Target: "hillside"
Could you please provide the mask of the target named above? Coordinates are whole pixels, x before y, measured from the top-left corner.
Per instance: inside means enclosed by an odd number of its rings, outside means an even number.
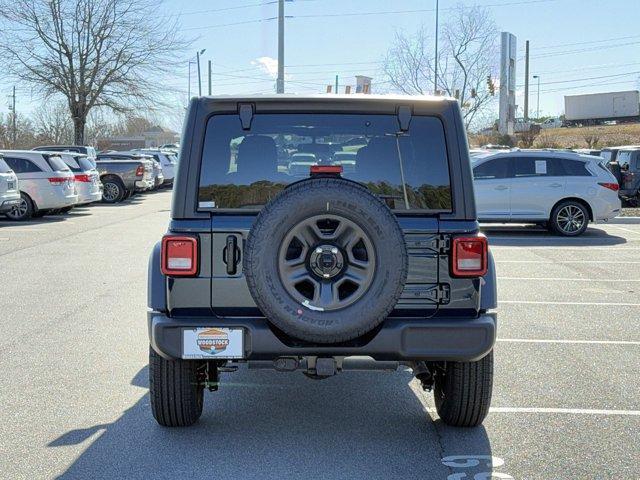
[[[526,137],[517,136],[511,141],[515,145],[526,148],[530,147],[539,148],[600,148],[610,146],[640,144],[640,124],[625,124],[623,125],[612,125],[588,127],[561,128],[542,130],[540,134],[534,137],[530,135]],[[478,146],[490,143],[505,143],[505,137],[486,135],[476,135],[470,137],[470,145]]]

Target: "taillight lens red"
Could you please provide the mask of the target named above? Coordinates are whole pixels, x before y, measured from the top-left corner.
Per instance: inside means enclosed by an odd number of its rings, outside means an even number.
[[[197,273],[198,265],[198,243],[196,237],[188,237],[168,235],[162,238],[161,257],[161,270],[164,275],[171,276],[193,276]]]
[[[310,168],[310,172],[312,175],[317,174],[342,174],[344,168],[340,165],[312,165]]]
[[[81,182],[91,182],[91,179],[89,175],[85,174],[79,174],[75,175],[75,180]]]
[[[144,167],[143,165],[139,165],[136,170],[136,176],[143,176],[144,174]]]
[[[452,275],[455,277],[479,277],[485,275],[487,271],[487,264],[488,246],[486,237],[482,235],[471,237],[457,237],[453,239],[452,246]]]
[[[56,185],[61,185],[68,182],[70,180],[66,177],[50,177],[52,178],[48,178],[48,180],[51,184]]]
[[[602,182],[598,182],[599,185],[603,187],[614,191],[618,191],[619,189],[620,188],[618,183],[612,183]]]

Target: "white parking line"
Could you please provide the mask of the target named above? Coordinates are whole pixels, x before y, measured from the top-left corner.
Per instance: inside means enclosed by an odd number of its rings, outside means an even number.
[[[640,282],[640,279],[600,279],[578,278],[566,278],[544,277],[497,277],[498,280],[507,280],[530,281],[552,281],[575,282],[594,282],[599,283],[614,282],[625,283],[636,282]]]
[[[530,246],[525,244],[519,245],[508,245],[510,246],[492,245],[490,241],[490,251],[517,250],[521,251],[525,248],[530,251],[541,250],[561,250],[576,251],[595,250],[610,251],[616,254],[629,251],[629,252],[640,251],[640,247],[622,247],[613,245],[609,246],[603,246],[581,245],[573,247],[567,246],[544,245]]]
[[[520,407],[494,407],[489,410],[490,413],[540,413],[563,414],[601,415],[628,416],[640,416],[640,410],[620,410],[598,409],[580,409],[570,408]]]
[[[6,228],[10,229],[11,232],[27,232],[42,231],[46,230],[44,228],[30,227],[24,228],[26,227],[14,227],[10,225],[6,225]]]
[[[615,229],[620,230],[638,235],[640,235],[640,231],[627,228],[621,227],[617,225],[610,225],[611,227]]]
[[[640,264],[640,261],[620,261],[598,260],[594,261],[586,260],[522,260],[495,260],[496,263],[511,263],[534,264],[626,264]]]
[[[9,241],[9,238],[5,237],[0,237],[0,241]]]
[[[567,305],[578,306],[582,305],[591,306],[629,306],[636,307],[640,306],[640,303],[628,303],[606,302],[574,302],[552,301],[538,301],[516,300],[500,300],[499,298],[498,303],[501,304],[531,304],[554,305]]]
[[[531,343],[554,344],[585,344],[608,345],[627,345],[640,346],[640,341],[628,341],[606,340],[580,340],[558,339],[530,339],[508,338],[500,338],[496,341],[506,343]]]
[[[616,416],[640,416],[640,410],[624,410],[602,409],[589,409],[567,408],[537,407],[491,407],[488,413],[545,413],[550,414],[593,415]],[[436,407],[427,407],[426,409],[428,413],[437,413]]]

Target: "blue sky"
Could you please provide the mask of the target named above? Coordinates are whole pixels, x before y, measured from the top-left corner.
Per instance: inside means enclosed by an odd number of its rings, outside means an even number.
[[[524,41],[531,41],[531,75],[540,74],[540,114],[560,114],[563,109],[563,95],[639,88],[640,73],[640,0],[474,0],[440,0],[440,22],[446,22],[449,9],[459,3],[489,7],[498,28],[516,34],[520,59],[524,57]],[[375,92],[376,80],[381,80],[380,63],[396,31],[415,32],[423,22],[429,31],[433,32],[435,0],[295,0],[286,2],[286,53],[287,92],[312,93],[320,92],[340,74],[340,84],[353,84],[355,74],[372,75]],[[277,2],[266,0],[240,0],[194,1],[166,0],[166,13],[178,14],[186,35],[196,38],[192,50],[207,49],[202,58],[203,88],[206,94],[206,61],[213,60],[213,92],[229,94],[273,91],[275,83],[271,74],[275,68],[273,59],[277,58],[277,21],[268,19],[277,16]],[[186,61],[166,83],[185,92],[180,95],[186,100],[188,65]],[[18,110],[28,111],[35,104],[28,90],[22,90],[18,102]],[[10,86],[0,81],[0,111],[6,112],[6,99]],[[538,86],[533,82],[530,95],[531,114],[535,113]],[[524,61],[517,64],[518,86],[524,82]],[[192,65],[192,94],[197,91],[196,70]],[[519,107],[523,104],[521,95],[517,100]]]

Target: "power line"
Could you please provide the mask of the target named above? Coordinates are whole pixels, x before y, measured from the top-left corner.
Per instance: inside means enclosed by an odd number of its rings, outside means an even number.
[[[383,11],[361,12],[322,14],[286,15],[286,19],[307,18],[345,17],[352,16],[365,16],[378,15],[401,14],[419,13],[434,12],[434,9],[415,9],[411,10],[401,10]],[[259,23],[276,19],[278,17],[270,17],[268,18],[256,19],[239,22],[203,26],[199,27],[191,27],[182,30],[197,30],[249,24]],[[483,5],[482,7],[488,8],[534,4],[556,2],[560,0],[524,0],[522,1]],[[448,7],[440,10],[455,10],[459,7]],[[308,2],[313,0],[304,0]]]
[[[541,90],[541,93],[545,93],[560,92],[569,90],[573,90],[595,86],[608,85],[629,84],[631,80],[626,80],[622,81],[613,82],[607,81],[594,83],[581,85],[578,86],[561,88],[557,89]]]
[[[278,17],[268,17],[270,18],[257,19],[237,22],[222,24],[204,26],[198,27],[194,27],[184,28],[183,30],[187,31],[192,30],[198,30],[216,28],[231,26],[243,25],[248,24],[259,23],[274,20]]]
[[[640,75],[640,71],[633,71],[635,72],[630,72],[618,74],[607,75],[591,77],[582,77],[578,79],[564,80],[555,81],[547,82],[540,83],[540,85],[547,85],[569,83],[573,83],[582,81],[602,79],[609,78],[614,78],[633,75]],[[519,87],[523,86],[523,84],[519,84],[521,85],[516,85]]]
[[[547,58],[557,56],[570,54],[587,52],[591,52],[595,50],[605,50],[607,49],[640,44],[640,40],[636,42],[630,42],[612,45],[608,45],[599,47],[593,47],[581,49],[577,49],[557,52],[544,53],[539,55],[532,56],[532,58]]]
[[[633,36],[613,37],[605,39],[588,41],[582,42],[571,43],[567,43],[551,45],[547,45],[536,47],[537,50],[542,50],[567,47],[601,43],[611,42],[619,40],[625,40],[637,38],[640,38],[640,35],[631,35]]]
[[[222,8],[191,11],[183,12],[178,13],[171,16],[182,16],[199,14],[212,13],[216,13],[221,12],[241,9],[254,7],[259,6],[264,6],[278,3],[277,0],[270,0],[272,1],[254,3]]]

